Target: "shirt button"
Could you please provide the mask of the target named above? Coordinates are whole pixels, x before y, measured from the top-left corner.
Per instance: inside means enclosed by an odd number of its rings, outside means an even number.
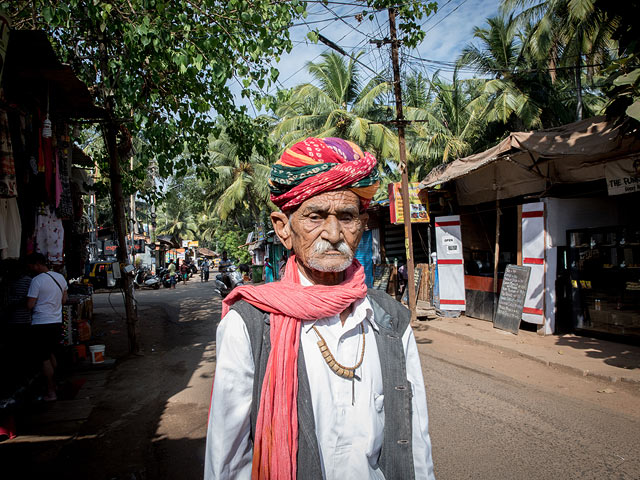
[[[346,411],[345,413],[345,409],[342,409],[341,412],[342,415],[345,415]]]

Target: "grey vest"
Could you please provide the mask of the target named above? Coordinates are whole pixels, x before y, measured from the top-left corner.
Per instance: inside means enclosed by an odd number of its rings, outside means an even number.
[[[385,293],[378,290],[369,289],[368,298],[373,308],[375,320],[379,327],[379,333],[374,330],[381,364],[385,411],[384,438],[378,463],[387,480],[409,480],[415,478],[412,450],[412,390],[407,378],[406,363],[402,341],[402,336],[410,322],[410,314],[408,310]],[[323,478],[319,450],[317,441],[310,389],[301,342],[298,360],[298,420],[299,430],[297,464],[297,478],[306,480]],[[246,324],[251,344],[255,367],[255,376],[251,414],[251,439],[254,437],[261,390],[270,349],[270,335],[269,314],[261,311],[244,301],[239,301],[231,307],[241,315]]]

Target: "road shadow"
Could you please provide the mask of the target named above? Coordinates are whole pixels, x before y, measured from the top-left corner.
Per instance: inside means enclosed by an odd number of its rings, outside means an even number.
[[[126,322],[122,314],[122,299],[112,296],[110,302],[97,302],[93,324],[94,343],[105,343],[107,356],[117,360],[116,367],[110,371],[104,388],[93,392],[91,413],[79,424],[65,422],[31,426],[29,431],[20,432],[21,441],[0,444],[0,452],[3,459],[3,478],[32,478],[100,480],[165,479],[202,479],[209,394],[215,365],[215,330],[220,318],[220,302],[209,297],[199,298],[196,292],[169,295],[163,290],[137,296],[143,356],[128,355]]]
[[[584,351],[587,357],[599,359],[612,366],[628,370],[636,369],[640,368],[640,347],[627,345],[619,343],[598,339],[572,335],[562,335],[555,338],[557,346],[565,346]]]

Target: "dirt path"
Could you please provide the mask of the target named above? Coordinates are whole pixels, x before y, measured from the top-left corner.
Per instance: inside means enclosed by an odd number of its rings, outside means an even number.
[[[603,407],[615,412],[640,418],[640,385],[619,382],[614,384],[594,377],[581,377],[576,374],[542,364],[506,351],[497,350],[428,328],[428,324],[424,324],[415,329],[417,341],[423,354],[428,357],[434,357],[452,364],[458,365],[494,376],[517,381],[539,390],[565,396],[577,402],[585,402]]]

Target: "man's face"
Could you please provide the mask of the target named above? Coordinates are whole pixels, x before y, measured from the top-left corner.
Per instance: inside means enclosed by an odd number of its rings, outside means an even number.
[[[351,265],[355,251],[360,241],[366,222],[366,214],[360,214],[360,198],[354,193],[347,190],[340,190],[321,194],[311,198],[302,203],[295,212],[290,215],[289,220],[291,245],[298,259],[308,268],[323,272],[341,272]]]

